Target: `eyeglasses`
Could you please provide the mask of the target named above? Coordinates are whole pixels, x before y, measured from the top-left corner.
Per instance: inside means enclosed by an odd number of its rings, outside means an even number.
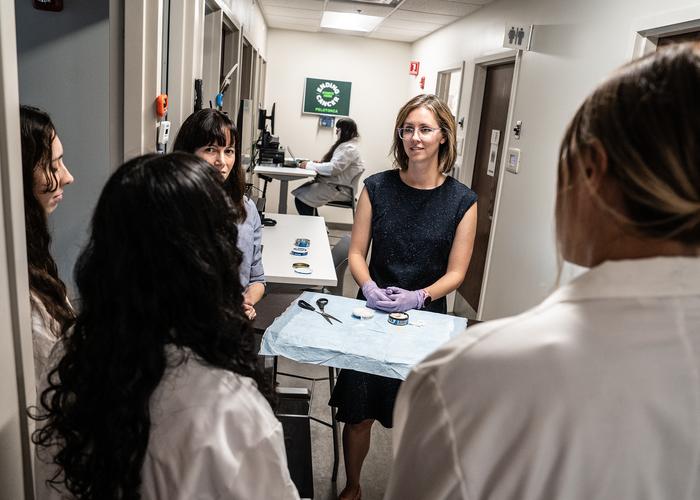
[[[404,127],[402,128],[398,128],[397,130],[399,138],[403,140],[408,140],[412,139],[416,131],[418,132],[418,137],[422,140],[431,137],[433,133],[442,129],[440,128],[420,127],[416,129],[413,127]]]

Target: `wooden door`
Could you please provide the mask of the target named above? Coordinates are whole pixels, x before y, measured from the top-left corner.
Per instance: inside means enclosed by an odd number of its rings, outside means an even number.
[[[473,309],[477,312],[483,279],[492,220],[503,147],[508,131],[505,131],[514,69],[514,62],[487,67],[487,71],[477,144],[474,169],[471,188],[478,194],[478,213],[477,228],[474,248],[466,278],[459,291]]]
[[[657,44],[657,48],[660,48],[669,45],[677,43],[692,42],[696,42],[700,41],[700,31],[695,31],[676,35],[666,36],[660,37]]]

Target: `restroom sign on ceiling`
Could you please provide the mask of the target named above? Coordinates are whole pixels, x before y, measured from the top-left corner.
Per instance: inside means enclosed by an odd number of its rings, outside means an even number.
[[[303,106],[303,113],[312,114],[336,116],[349,116],[349,111],[351,88],[351,82],[340,81],[327,79],[307,78],[305,80]]]

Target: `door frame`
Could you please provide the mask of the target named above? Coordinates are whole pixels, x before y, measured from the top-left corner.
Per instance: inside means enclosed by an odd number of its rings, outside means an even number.
[[[463,169],[461,181],[467,185],[471,185],[475,167],[476,155],[487,72],[489,67],[511,62],[515,63],[511,88],[504,137],[501,147],[501,160],[497,166],[499,172],[494,202],[494,210],[489,235],[486,258],[480,292],[479,306],[476,312],[476,319],[481,321],[486,288],[488,284],[489,270],[493,249],[494,235],[498,220],[501,193],[505,175],[504,166],[511,139],[513,118],[523,50],[507,50],[500,52],[479,57],[474,60],[474,69],[471,95],[467,117],[467,129],[465,135],[462,165]],[[461,295],[457,294],[455,309],[466,306],[467,302]]]
[[[459,88],[459,92],[457,95],[457,101],[455,111],[455,119],[457,123],[456,135],[457,147],[457,157],[454,165],[449,175],[459,180],[462,178],[462,170],[463,160],[461,146],[464,142],[463,126],[459,124],[461,113],[461,109],[464,103],[463,94],[464,90],[465,74],[466,65],[465,61],[462,61],[437,72],[435,94],[439,96],[439,86],[442,75],[449,74],[455,71],[460,71]],[[454,304],[454,300],[449,298],[453,296],[448,294],[448,312]]]
[[[691,6],[693,7],[684,8],[660,13],[642,18],[637,19],[633,22],[631,52],[632,59],[646,55],[656,50],[659,38],[669,36],[700,30],[700,6]]]
[[[123,133],[123,151],[124,161],[148,152],[155,152],[157,118],[155,112],[155,100],[161,90],[162,62],[163,0],[144,2],[136,0],[127,0],[124,9],[124,50],[123,99],[124,114]]]
[[[30,305],[26,252],[22,179],[19,117],[19,105],[18,72],[14,2],[8,2],[0,11],[0,205],[1,209],[0,216],[0,397],[3,403],[0,407],[0,461],[0,482],[3,486],[3,497],[29,500],[34,499],[32,471],[33,446],[30,441],[30,428],[25,409],[35,401],[35,388]]]
[[[435,94],[438,95],[440,82],[441,82],[441,76],[447,75],[452,73],[456,71],[460,71],[460,75],[459,88],[460,91],[457,95],[457,101],[455,109],[456,111],[455,116],[456,120],[459,115],[460,108],[462,100],[462,95],[464,79],[465,62],[463,60],[457,64],[448,67],[448,68],[437,71],[436,81],[436,85]]]
[[[193,112],[194,92],[194,80],[202,78],[203,70],[205,27],[205,0],[178,0],[170,3],[169,33],[168,94],[169,107],[167,116],[170,122],[171,140],[172,144],[184,120]],[[208,100],[213,96],[206,96],[203,104],[208,107]],[[221,31],[221,21],[219,20],[218,32],[220,37]],[[220,44],[216,52],[220,50]]]

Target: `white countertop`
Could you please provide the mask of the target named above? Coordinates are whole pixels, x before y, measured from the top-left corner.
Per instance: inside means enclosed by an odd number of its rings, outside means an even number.
[[[276,178],[311,178],[316,176],[316,171],[294,167],[289,167],[270,165],[257,165],[254,169],[254,173],[266,175]]]
[[[331,286],[338,285],[325,223],[323,217],[305,216],[286,214],[266,214],[278,223],[274,226],[263,226],[262,235],[262,255],[266,281],[272,283],[282,283],[306,285]],[[308,256],[291,256],[291,251],[297,238],[305,238],[310,240]],[[305,262],[309,264],[312,270],[312,274],[298,274],[291,265],[296,262]]]

